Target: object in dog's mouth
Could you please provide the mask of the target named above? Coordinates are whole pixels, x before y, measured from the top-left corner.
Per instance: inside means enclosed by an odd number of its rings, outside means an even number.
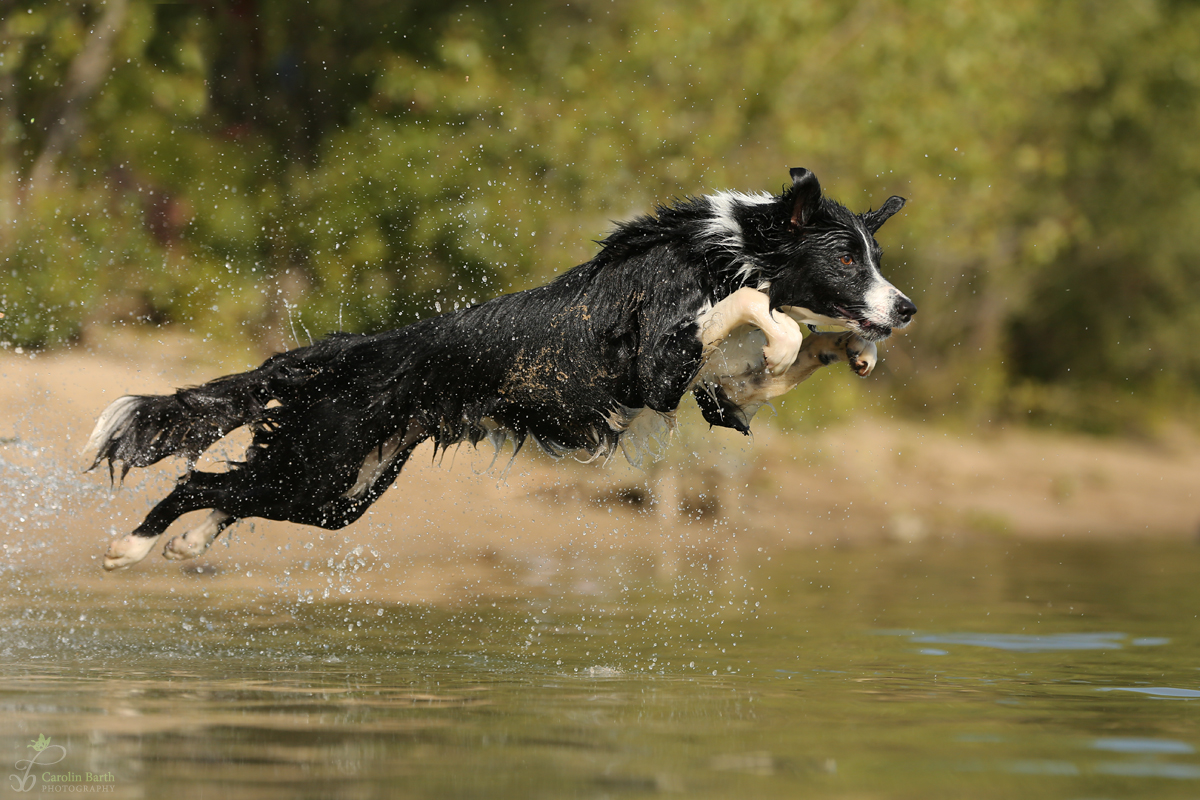
[[[593,258],[543,286],[507,295],[375,335],[337,333],[306,347],[275,355],[257,368],[163,396],[121,396],[103,411],[88,442],[93,468],[106,461],[112,478],[176,455],[186,461],[186,473],[134,531],[111,541],[103,565],[110,570],[140,561],[179,515],[209,509],[201,524],[167,541],[162,554],[171,560],[198,557],[224,529],[242,518],[258,517],[337,529],[356,521],[395,480],[417,445],[431,440],[436,451],[464,441],[521,447],[529,438],[551,455],[607,460],[620,448],[636,465],[647,446],[672,430],[680,401],[691,392],[709,424],[747,433],[756,410],[826,365],[845,360],[857,375],[869,375],[877,360],[876,342],[909,323],[917,307],[882,275],[875,233],[906,201],[892,196],[878,209],[859,214],[824,196],[813,172],[795,168],[780,194],[727,192],[684,199],[616,227]],[[244,426],[253,434],[245,456],[222,473],[195,469],[196,459],[219,439]],[[800,325],[845,326],[845,331],[802,335]]]

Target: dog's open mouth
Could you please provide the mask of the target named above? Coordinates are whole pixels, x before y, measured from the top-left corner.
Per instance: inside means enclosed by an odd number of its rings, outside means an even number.
[[[892,327],[874,322],[842,306],[834,306],[841,320],[845,323],[847,327],[856,332],[868,341],[877,341],[888,338],[892,332]]]

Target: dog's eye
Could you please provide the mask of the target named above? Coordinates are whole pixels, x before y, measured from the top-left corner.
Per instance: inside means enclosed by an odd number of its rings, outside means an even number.
[[[841,263],[845,265],[853,265],[854,261],[853,257],[849,255],[843,255],[841,258]]]

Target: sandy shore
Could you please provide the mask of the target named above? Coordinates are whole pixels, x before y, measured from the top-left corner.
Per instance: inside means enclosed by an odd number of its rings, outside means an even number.
[[[1194,537],[1200,527],[1200,443],[1182,434],[1171,442],[1132,442],[1014,430],[961,433],[889,419],[861,418],[802,435],[779,430],[760,417],[754,438],[708,429],[695,413],[681,413],[681,429],[662,460],[639,472],[618,457],[606,466],[551,461],[527,448],[506,471],[507,451],[488,469],[493,453],[464,447],[433,463],[431,451],[418,451],[395,487],[360,521],[337,533],[268,521],[241,522],[200,559],[180,565],[154,555],[118,574],[104,575],[99,562],[110,536],[131,530],[179,472],[175,461],[131,475],[123,489],[112,493],[104,473],[83,473],[80,451],[100,410],[121,394],[162,392],[252,365],[257,353],[204,359],[205,345],[193,340],[114,336],[100,345],[59,353],[0,353],[0,514],[4,567],[64,576],[73,586],[115,589],[133,584],[148,590],[249,585],[298,597],[347,595],[393,601],[452,602],[471,597],[570,591],[585,593],[614,569],[642,569],[664,577],[698,566],[730,564],[749,551],[816,546],[920,546],[985,537]]]

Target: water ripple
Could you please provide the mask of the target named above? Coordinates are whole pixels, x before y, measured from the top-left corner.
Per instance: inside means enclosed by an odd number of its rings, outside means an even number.
[[[1008,651],[1034,653],[1044,652],[1122,649],[1128,634],[1113,632],[1083,633],[1070,633],[1043,635],[981,633],[963,632],[965,633],[927,634],[910,635],[910,641],[923,644],[963,645],[983,647]]]
[[[1188,743],[1174,740],[1133,737],[1110,737],[1095,739],[1091,746],[1095,749],[1116,752],[1136,754],[1187,754],[1194,753],[1195,749]]]
[[[1108,692],[1115,691],[1134,692],[1160,698],[1185,699],[1200,698],[1200,690],[1169,687],[1098,687],[1096,691],[1103,691]]]

